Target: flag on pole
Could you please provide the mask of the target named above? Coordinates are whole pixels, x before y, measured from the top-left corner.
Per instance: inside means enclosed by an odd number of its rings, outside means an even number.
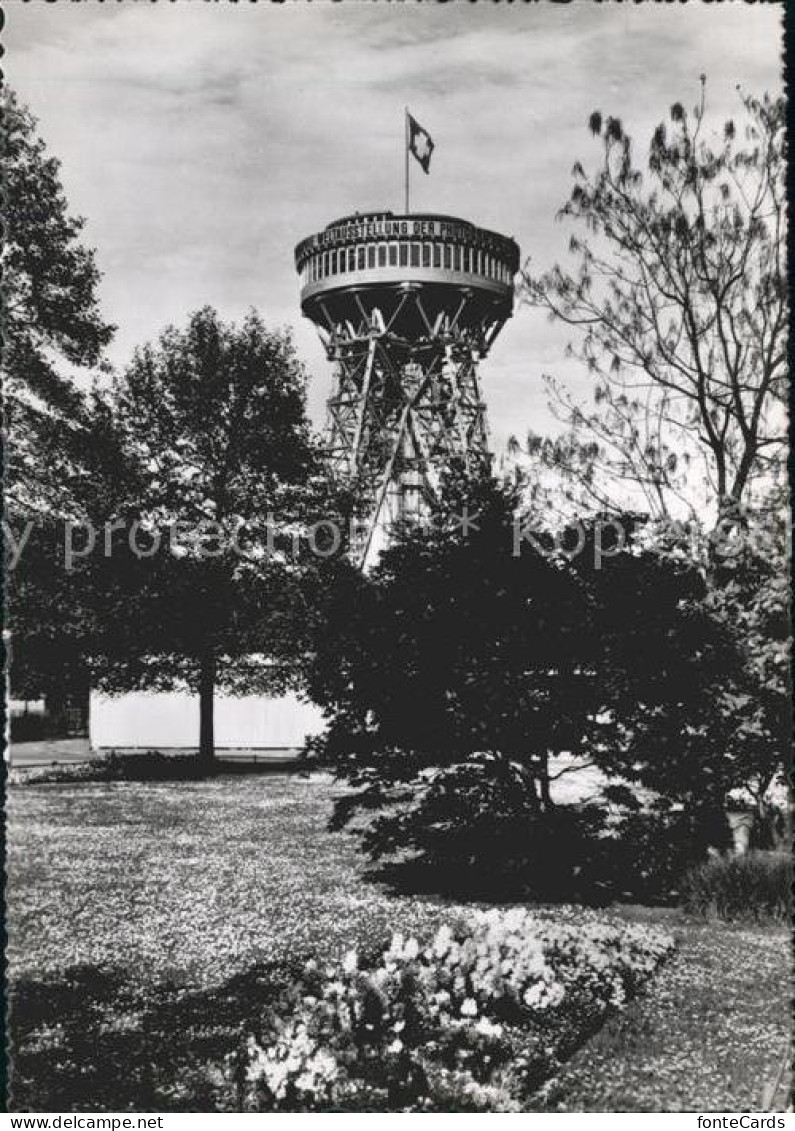
[[[407,111],[408,133],[408,149],[422,167],[425,173],[429,173],[430,160],[434,147],[434,142],[430,136]]]

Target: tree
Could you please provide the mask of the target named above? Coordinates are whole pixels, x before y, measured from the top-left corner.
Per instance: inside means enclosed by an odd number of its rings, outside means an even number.
[[[745,782],[744,791],[753,801],[761,830],[770,812],[770,786],[785,788],[792,728],[790,551],[789,511],[786,486],[778,483],[756,508],[748,510],[742,527],[719,548],[724,551],[717,555],[717,569],[704,601],[710,614],[736,642],[743,670],[743,692],[732,713],[737,720],[733,741],[757,752],[755,763]]]
[[[199,693],[201,760],[210,765],[214,756],[213,704],[216,687],[250,691],[279,689],[291,678],[290,664],[302,644],[296,637],[296,607],[304,598],[295,542],[320,495],[317,455],[305,413],[305,375],[287,331],[270,331],[253,311],[241,325],[224,324],[211,308],[194,313],[184,330],[167,328],[157,344],[139,349],[115,388],[115,413],[140,472],[135,493],[128,500],[128,515],[114,523],[107,592],[116,596],[116,645],[106,651],[101,685],[114,690],[132,687],[165,688],[186,684]],[[119,565],[112,564],[120,546]]]
[[[5,469],[7,506],[12,516],[70,513],[68,489],[80,462],[86,427],[86,400],[72,378],[75,371],[98,366],[115,329],[101,317],[98,296],[100,277],[93,251],[79,240],[86,221],[70,214],[60,178],[60,162],[48,155],[43,141],[36,135],[36,121],[7,86],[0,95],[4,124],[4,142],[2,160],[5,229],[4,270],[4,422],[6,441]]]
[[[80,241],[85,221],[70,214],[60,178],[60,165],[37,136],[35,119],[7,86],[0,95],[4,125],[2,161],[5,232],[4,265],[4,530],[8,563],[6,593],[6,608],[12,655],[10,669],[12,692],[30,697],[45,695],[52,715],[68,693],[84,694],[86,683],[85,658],[79,654],[87,626],[80,623],[77,579],[64,577],[58,550],[62,534],[58,522],[82,516],[80,493],[96,472],[94,421],[95,400],[79,388],[76,378],[98,366],[115,329],[101,315],[98,298],[100,276],[93,251]],[[13,552],[13,540],[24,547],[20,556]]]
[[[563,697],[573,695],[570,662],[582,617],[577,594],[560,564],[537,552],[514,558],[512,551],[515,492],[489,479],[473,481],[455,477],[448,482],[441,508],[429,530],[406,530],[384,554],[370,577],[350,578],[327,602],[325,623],[313,649],[308,684],[313,699],[327,709],[331,723],[321,742],[324,757],[342,768],[357,785],[366,781],[375,793],[430,766],[450,765],[484,750],[523,764],[539,806],[548,798],[547,754],[566,747],[571,738],[572,698],[566,711],[561,710]],[[556,681],[546,678],[551,667],[560,675]]]
[[[766,787],[782,765],[781,714],[770,711],[762,728],[759,717],[752,719],[758,691],[731,623],[713,614],[703,574],[688,560],[676,560],[632,542],[600,569],[594,569],[587,551],[574,564],[589,590],[599,644],[592,673],[599,683],[599,710],[589,718],[584,742],[596,764],[606,773],[653,790],[669,803],[680,803],[693,810],[701,808],[720,809],[733,789]]]
[[[124,603],[111,597],[120,580],[120,565],[125,553],[118,548],[112,563],[104,558],[103,527],[125,513],[128,527],[139,516],[125,510],[127,498],[135,495],[140,470],[127,448],[106,395],[97,391],[85,397],[83,425],[74,437],[72,475],[64,494],[66,515],[43,511],[33,519],[21,511],[13,527],[17,551],[12,547],[7,569],[7,623],[11,634],[10,693],[28,699],[44,697],[50,722],[57,725],[67,698],[87,702],[94,657],[115,647],[115,609],[132,599],[134,569],[130,574]],[[137,567],[138,561],[125,546],[129,567]],[[84,547],[94,545],[90,553],[83,553]],[[77,553],[67,554],[69,544]]]
[[[646,171],[641,169],[620,119],[592,113],[589,126],[602,145],[602,167],[589,176],[578,161],[574,167],[574,188],[560,215],[585,227],[588,237],[573,236],[569,247],[577,265],[572,272],[559,266],[540,276],[524,273],[524,301],[583,331],[579,344],[571,349],[594,377],[595,410],[582,411],[560,387],[552,391],[561,415],[572,431],[563,439],[543,446],[531,436],[532,451],[563,471],[579,491],[578,499],[603,510],[628,483],[654,516],[671,517],[681,504],[699,509],[705,492],[693,489],[695,477],[702,478],[713,509],[712,524],[735,523],[738,510],[756,484],[781,465],[785,444],[787,289],[785,264],[784,99],[741,94],[743,126],[726,121],[721,136],[708,136],[703,76],[701,100],[690,114],[679,102],[670,107],[670,125],[659,124],[650,141]]]
[[[45,699],[48,722],[57,732],[67,699],[85,702],[88,697],[89,681],[86,646],[90,634],[89,621],[85,615],[83,579],[67,573],[60,567],[61,543],[59,523],[45,519],[31,527],[16,568],[8,574],[7,591],[10,597],[7,609],[7,625],[11,640],[9,671],[10,694],[14,697],[28,700]]]
[[[518,521],[521,485],[451,478],[445,486],[442,506],[429,530],[404,530],[369,577],[351,579],[327,600],[322,634],[312,649],[307,682],[312,696],[325,710],[329,725],[313,749],[356,789],[336,806],[337,825],[365,815],[364,845],[377,857],[414,850],[437,862],[459,863],[487,856],[490,867],[510,866],[512,852],[526,857],[553,850],[588,853],[583,837],[594,836],[603,815],[589,811],[577,817],[555,805],[556,756],[565,753],[602,771],[609,779],[653,789],[670,805],[682,805],[697,822],[718,810],[727,793],[761,773],[775,772],[780,751],[739,727],[752,687],[733,636],[706,605],[704,577],[692,564],[642,547],[642,520],[625,515],[623,542],[604,520],[569,528],[556,541]]]
[[[675,793],[704,765],[704,741],[715,749],[710,759],[717,795],[742,782],[760,805],[770,781],[782,769],[787,721],[786,537],[780,532],[788,504],[784,487],[787,301],[784,259],[784,100],[741,94],[743,122],[725,122],[720,136],[709,135],[702,78],[702,99],[690,115],[678,102],[670,108],[670,125],[659,125],[651,138],[646,169],[642,171],[621,121],[594,112],[589,125],[602,144],[602,166],[589,176],[577,162],[574,188],[561,216],[584,226],[588,234],[571,238],[577,266],[524,277],[525,300],[583,332],[575,351],[594,378],[594,407],[585,410],[560,385],[550,381],[553,403],[567,430],[557,438],[528,437],[525,451],[535,470],[532,506],[578,513],[621,510],[629,501],[652,518],[641,534],[648,552],[660,555],[663,565],[694,570],[707,580],[699,596],[683,600],[683,607],[733,644],[712,667],[712,692],[697,706],[691,696],[673,702],[666,718],[686,723],[677,745],[665,739],[664,719],[645,711],[646,697],[623,699],[617,715],[634,736],[644,732],[650,752],[659,740],[667,743],[671,757],[647,763],[644,777]],[[611,740],[620,758],[628,745],[616,730]]]

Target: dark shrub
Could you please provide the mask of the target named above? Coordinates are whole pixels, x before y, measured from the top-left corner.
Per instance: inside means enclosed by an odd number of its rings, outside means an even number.
[[[479,755],[462,764],[420,774],[413,780],[391,788],[386,805],[363,827],[362,844],[374,859],[393,859],[386,873],[405,882],[442,884],[449,889],[503,896],[527,895],[546,900],[595,897],[600,900],[606,894],[605,869],[604,810],[595,806],[566,805],[543,810],[536,795],[532,777],[520,764],[491,755]]]
[[[54,764],[46,767],[25,767],[22,772],[24,781],[33,784],[66,784],[74,782],[95,781],[101,782],[118,781],[173,781],[196,780],[207,776],[207,771],[195,755],[165,755],[157,751],[120,755],[111,750],[107,755],[86,762]]]
[[[193,755],[167,755],[153,750],[145,753],[121,754],[111,751],[100,763],[101,770],[109,780],[150,781],[167,780],[193,780],[207,775],[197,757]]]
[[[571,804],[543,807],[532,774],[518,762],[483,753],[455,766],[419,773],[411,781],[371,786],[378,792],[374,815],[367,815],[366,792],[351,797],[358,810],[363,846],[373,858],[390,861],[382,873],[403,886],[443,888],[461,894],[603,903],[613,899],[653,902],[677,902],[686,871],[707,859],[710,848],[727,849],[731,840],[724,814],[707,810],[643,809],[615,789],[608,791],[614,814],[618,804],[621,816],[608,824],[606,804]]]
[[[608,868],[610,883],[616,896],[647,901],[667,901],[680,895],[686,872],[707,860],[710,848],[728,849],[730,842],[730,833],[723,813],[708,811],[694,813],[670,809],[666,811],[645,810],[627,813],[612,830],[608,850]]]
[[[792,863],[790,855],[779,852],[754,851],[743,855],[728,855],[717,858],[689,871],[684,879],[683,906],[690,913],[727,920],[767,919],[784,920],[789,918],[791,905]]]
[[[10,732],[11,743],[21,743],[42,740],[51,737],[54,729],[50,719],[47,715],[32,714],[28,715],[11,716],[9,720]]]

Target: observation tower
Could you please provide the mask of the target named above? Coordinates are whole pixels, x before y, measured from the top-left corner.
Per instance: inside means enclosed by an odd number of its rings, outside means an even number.
[[[316,325],[334,369],[334,387],[328,402],[327,447],[332,474],[359,493],[368,516],[368,532],[359,550],[363,565],[396,520],[420,516],[433,501],[442,467],[456,460],[468,467],[490,459],[485,409],[477,370],[512,311],[519,250],[514,240],[449,215],[379,212],[344,217],[298,243],[294,260],[301,280],[301,311]]]

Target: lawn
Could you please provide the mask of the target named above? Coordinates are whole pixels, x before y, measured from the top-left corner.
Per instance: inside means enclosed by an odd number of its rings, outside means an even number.
[[[788,936],[782,930],[688,923],[679,925],[677,955],[625,1012],[610,1019],[601,1031],[572,1057],[558,1077],[542,1091],[532,1109],[542,1111],[784,1111],[790,1094],[790,1072],[781,1070],[791,1037]]]
[[[429,933],[451,912],[451,905],[430,899],[401,899],[362,881],[363,863],[350,836],[326,831],[334,788],[327,778],[278,775],[256,775],[191,782],[48,785],[12,788],[8,808],[10,852],[7,898],[10,908],[8,960],[12,977],[51,978],[78,964],[132,971],[151,980],[175,979],[194,987],[216,985],[258,963],[300,959],[320,952],[328,958],[340,957],[354,939],[363,947],[375,945],[394,930]]]
[[[8,798],[8,956],[14,1047],[13,1110],[63,1110],[84,1107],[138,1110],[201,1109],[203,1068],[233,1050],[242,1032],[256,1027],[259,1013],[291,966],[313,955],[325,961],[340,957],[353,942],[367,950],[399,930],[425,937],[466,908],[432,897],[397,895],[371,880],[350,836],[326,831],[335,786],[321,776],[263,775],[177,783],[52,784],[12,786]],[[582,1049],[538,1102],[541,1107],[587,1110],[735,1110],[757,1106],[762,1081],[775,1076],[788,1028],[787,936],[783,931],[688,924],[669,912],[664,917],[680,938],[680,952],[640,998]],[[557,906],[542,913],[570,920],[593,918],[592,911]],[[655,922],[663,914],[633,907],[619,913]]]

